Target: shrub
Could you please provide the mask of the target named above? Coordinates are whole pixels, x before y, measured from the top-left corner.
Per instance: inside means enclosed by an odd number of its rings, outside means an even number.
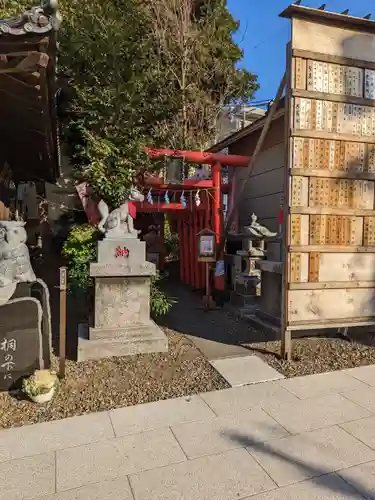
[[[68,259],[69,279],[69,288],[74,292],[87,290],[91,284],[91,279],[89,273],[90,263],[95,262],[97,258],[97,248],[98,232],[95,226],[85,225],[76,226],[71,229],[63,246],[63,255]]]
[[[160,289],[159,285],[160,275],[157,273],[151,280],[151,287],[150,304],[151,314],[156,317],[161,316],[167,314],[171,306],[171,302],[169,297]]]

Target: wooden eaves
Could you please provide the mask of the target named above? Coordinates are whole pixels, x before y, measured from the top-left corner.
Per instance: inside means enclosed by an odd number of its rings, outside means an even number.
[[[14,180],[29,180],[54,182],[59,174],[59,152],[58,129],[56,109],[56,54],[57,46],[56,35],[60,22],[56,0],[43,0],[41,6],[34,7],[14,18],[0,20],[0,112],[2,116],[0,122],[1,144],[0,151],[2,163],[7,162],[10,166]]]

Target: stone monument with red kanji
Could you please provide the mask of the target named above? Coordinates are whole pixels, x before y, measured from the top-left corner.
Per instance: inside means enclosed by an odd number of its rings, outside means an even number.
[[[98,262],[90,265],[90,274],[95,283],[95,294],[94,323],[89,329],[88,339],[80,337],[78,345],[78,360],[97,359],[114,356],[134,355],[142,353],[163,352],[169,350],[166,336],[150,317],[150,286],[152,277],[157,273],[155,265],[147,261],[145,243],[138,239],[138,232],[134,229],[133,220],[136,216],[129,203],[133,201],[143,201],[143,194],[132,188],[129,198],[119,207],[111,212],[103,200],[99,203],[98,208],[102,218],[98,226],[105,236],[98,244]]]

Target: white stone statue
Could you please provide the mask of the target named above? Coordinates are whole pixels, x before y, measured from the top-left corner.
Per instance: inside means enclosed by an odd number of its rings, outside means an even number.
[[[117,208],[110,213],[107,203],[103,200],[99,201],[98,208],[101,218],[101,219],[98,225],[98,229],[105,234],[105,238],[138,237],[138,232],[134,228],[133,217],[128,202],[137,201],[144,202],[144,196],[137,188],[133,187],[130,190],[127,200]]]
[[[36,277],[32,268],[30,260],[29,251],[26,244],[27,234],[24,228],[25,222],[21,221],[0,221],[0,305],[6,303],[12,296],[16,288],[17,283],[26,282],[36,282]]]
[[[257,221],[257,216],[253,213],[251,218],[251,222],[250,226],[244,226],[245,232],[249,234],[255,238],[262,239],[267,238],[274,237],[278,234],[276,232],[272,232],[268,230],[265,226],[260,225]]]

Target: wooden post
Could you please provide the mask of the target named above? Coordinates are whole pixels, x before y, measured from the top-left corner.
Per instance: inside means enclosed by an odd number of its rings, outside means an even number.
[[[66,267],[60,267],[60,316],[59,321],[60,325],[59,332],[59,376],[62,380],[65,376],[66,349],[66,309],[67,287],[67,271]]]
[[[286,87],[285,98],[285,118],[284,133],[285,141],[284,194],[283,219],[283,237],[282,241],[283,249],[282,253],[283,257],[282,289],[281,328],[281,355],[285,360],[290,360],[292,356],[292,338],[291,331],[287,329],[288,305],[288,252],[290,236],[289,235],[289,190],[290,148],[290,129],[291,107],[292,68],[292,58],[291,41],[287,46],[286,60],[287,68],[285,76],[285,83]]]
[[[286,73],[285,73],[280,83],[275,100],[272,105],[268,113],[260,136],[257,142],[254,152],[249,161],[245,178],[243,183],[236,196],[232,209],[227,219],[223,233],[219,244],[217,248],[217,255],[219,256],[223,252],[227,234],[231,226],[237,212],[246,193],[247,186],[251,176],[257,157],[261,150],[265,139],[271,125],[273,117],[275,113],[283,92],[286,82]]]
[[[206,284],[205,282],[206,291],[206,295],[208,298],[211,297],[210,282],[210,265],[209,263],[205,263],[205,268],[206,266],[205,273],[205,278]]]
[[[212,177],[214,190],[213,197],[214,197],[213,204],[213,216],[214,224],[213,229],[216,234],[216,242],[218,246],[223,235],[223,214],[222,205],[221,182],[221,163],[217,163],[212,166]],[[221,291],[225,289],[225,275],[219,276],[214,275],[214,286],[216,290],[221,290]],[[221,252],[217,254],[217,260],[220,261],[224,260],[224,256],[223,252],[224,248],[223,247]]]

